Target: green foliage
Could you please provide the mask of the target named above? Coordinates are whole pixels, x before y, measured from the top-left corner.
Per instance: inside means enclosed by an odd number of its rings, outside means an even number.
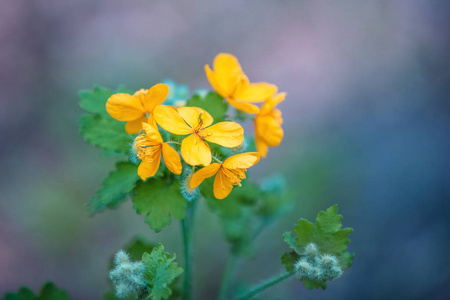
[[[147,252],[150,253],[155,247],[155,245],[140,237],[135,237],[134,239],[127,244],[124,248],[125,252],[129,255],[131,260],[135,261],[136,260],[140,260],[142,257],[143,253]]]
[[[168,299],[172,294],[171,284],[183,271],[174,260],[176,257],[175,255],[171,258],[169,253],[165,252],[162,244],[160,244],[152,250],[150,254],[146,253],[143,254],[142,260],[145,266],[144,279],[149,283],[150,287],[149,293],[151,298],[157,300],[164,299]]]
[[[187,102],[186,106],[192,106],[199,107],[205,109],[209,113],[210,113],[213,118],[215,123],[223,121],[227,111],[228,105],[223,99],[220,95],[214,92],[209,92],[206,96],[202,97],[196,94],[189,100]]]
[[[235,186],[227,198],[222,200],[216,199],[213,194],[213,187],[214,177],[204,180],[200,187],[201,193],[206,199],[210,210],[217,213],[220,219],[224,236],[230,244],[232,252],[236,254],[243,254],[248,255],[253,253],[252,245],[252,241],[263,227],[267,225],[281,215],[291,203],[292,197],[288,196],[284,185],[279,183],[285,179],[270,177],[263,181],[263,185],[256,185],[245,180],[241,182],[241,187]]]
[[[80,129],[80,133],[88,143],[92,144],[109,152],[118,153],[128,153],[132,139],[125,131],[125,123],[115,120],[108,115],[105,107],[107,99],[114,93],[122,92],[131,93],[123,87],[120,87],[114,92],[108,89],[101,87],[94,87],[94,90],[84,90],[79,92],[80,106],[88,112],[88,114],[84,114],[79,121]]]
[[[137,166],[128,162],[120,162],[116,164],[116,170],[109,173],[108,177],[103,180],[102,185],[103,187],[90,200],[88,204],[89,208],[89,213],[92,214],[102,211],[105,207],[114,208],[121,202],[126,199],[127,194],[133,190],[139,177],[137,173]]]
[[[134,208],[138,214],[143,214],[147,215],[145,222],[156,232],[161,231],[163,227],[170,225],[172,216],[176,219],[181,220],[185,218],[186,201],[179,192],[179,181],[174,179],[172,176],[167,176],[158,180],[152,179],[148,180],[145,182],[139,182],[137,186],[134,190],[135,195],[132,200]]]
[[[335,256],[338,260],[339,266],[343,268],[349,267],[353,258],[352,254],[346,252],[347,245],[350,241],[347,236],[354,230],[350,228],[341,229],[342,225],[342,215],[337,215],[338,207],[335,205],[319,213],[314,224],[304,219],[299,220],[294,231],[295,235],[291,232],[284,233],[284,240],[293,251],[286,253],[282,256],[281,261],[288,272],[293,272],[295,268],[294,266],[301,258],[306,256],[305,249],[306,245],[313,243],[316,245],[321,253]],[[316,288],[326,288],[326,280],[313,280],[302,277],[301,279],[307,288],[311,289]]]
[[[124,298],[120,298],[115,295],[115,292],[111,291],[108,291],[103,293],[102,298],[104,300],[136,300],[136,298],[135,296],[131,296]]]
[[[150,253],[155,246],[155,244],[149,242],[145,239],[141,237],[134,237],[131,241],[126,244],[122,249],[129,255],[130,259],[130,260],[135,261],[141,260],[143,253],[146,252]],[[110,259],[110,261],[109,265],[110,265],[109,269],[113,269],[114,267],[114,255],[112,255]]]
[[[35,295],[29,288],[23,287],[19,289],[18,293],[7,293],[3,296],[5,300],[68,300],[70,299],[66,292],[62,290],[57,288],[53,283],[49,282],[44,284],[41,288],[40,295]]]

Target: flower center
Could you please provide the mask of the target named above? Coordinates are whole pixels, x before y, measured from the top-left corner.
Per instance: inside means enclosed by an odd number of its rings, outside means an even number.
[[[244,168],[229,169],[224,167],[223,166],[222,170],[224,174],[230,182],[234,185],[242,186],[241,185],[241,181],[246,178],[245,172],[248,170]]]
[[[135,140],[133,146],[137,151],[137,156],[139,159],[151,162],[154,160],[154,156],[160,151],[161,151],[161,143],[150,140],[145,134],[140,134]]]

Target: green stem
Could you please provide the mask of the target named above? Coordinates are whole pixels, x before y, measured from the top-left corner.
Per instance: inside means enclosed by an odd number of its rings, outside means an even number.
[[[238,300],[247,300],[263,291],[268,288],[276,284],[293,275],[294,275],[294,273],[290,273],[286,272],[287,273],[283,273],[276,277],[272,278],[265,282],[252,289],[243,295],[242,295],[236,299]]]
[[[235,254],[231,253],[228,259],[224,272],[222,279],[219,295],[218,300],[223,300],[227,299],[227,295],[231,281],[232,278],[235,272],[235,268],[237,264],[238,260],[238,258]]]
[[[214,156],[212,156],[212,159],[219,163],[220,164],[224,163],[223,162]]]
[[[172,144],[181,145],[181,143],[174,141],[168,141],[164,143],[168,144]]]
[[[195,207],[195,203],[194,201],[190,203],[189,202],[187,207],[185,219],[181,221],[183,244],[184,268],[183,293],[183,300],[190,300],[191,298],[192,283],[191,282],[191,249],[192,227],[193,219]]]

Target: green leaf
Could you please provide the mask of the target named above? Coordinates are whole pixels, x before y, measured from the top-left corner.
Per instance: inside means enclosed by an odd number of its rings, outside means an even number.
[[[135,195],[132,200],[134,208],[138,214],[143,214],[147,215],[145,222],[156,232],[161,231],[163,227],[170,225],[172,216],[176,219],[181,220],[185,218],[186,200],[181,195],[180,193],[178,180],[174,180],[170,175],[165,178],[159,179],[157,180],[151,179],[146,182],[140,182],[134,190]]]
[[[89,112],[99,114],[107,114],[106,107],[105,107],[107,99],[114,93],[109,89],[103,88],[105,87],[96,86],[91,90],[81,90],[78,94],[80,101],[79,103],[80,107]]]
[[[90,143],[107,151],[118,153],[128,153],[132,140],[129,134],[126,133],[125,128],[125,122],[118,121],[110,117],[107,112],[105,106],[109,97],[115,93],[132,93],[124,87],[120,87],[114,92],[108,89],[97,86],[92,90],[83,90],[79,92],[80,106],[89,113],[82,116],[79,122],[80,128],[80,134],[85,137],[86,142]]]
[[[41,288],[41,293],[38,299],[41,300],[69,300],[69,298],[66,292],[62,290],[57,288],[53,283],[47,283]]]
[[[318,248],[320,253],[325,254],[329,254],[335,256],[338,260],[340,267],[344,269],[350,267],[354,255],[345,251],[350,240],[347,238],[354,229],[348,228],[341,229],[342,225],[342,215],[338,215],[338,208],[336,204],[326,210],[319,212],[314,224],[304,219],[299,220],[294,230],[295,236],[291,231],[284,234],[285,241],[293,251],[289,253],[285,253],[282,257],[282,263],[289,272],[294,271],[294,263],[304,256],[303,249],[310,243],[314,243]],[[307,288],[326,288],[326,280],[316,281],[306,278],[301,278]]]
[[[125,122],[120,122],[112,118],[108,115],[93,114],[84,114],[79,121],[80,129],[80,134],[84,137],[85,141],[98,147],[110,152],[128,154],[129,152],[132,141],[132,137],[125,131]]]
[[[104,300],[136,300],[136,298],[135,296],[131,296],[124,298],[120,298],[116,296],[114,291],[107,291],[103,293],[102,298]]]
[[[119,86],[115,91],[110,91],[112,90],[99,86],[94,86],[93,90],[83,90],[79,91],[78,96],[80,100],[79,104],[81,108],[82,108],[88,112],[96,114],[107,114],[106,107],[106,103],[109,97],[116,93],[123,93],[132,94],[132,91],[123,86]]]
[[[294,252],[290,252],[288,253],[284,253],[281,258],[281,263],[285,266],[287,271],[291,273],[294,272],[294,265],[296,262],[298,258],[298,255]]]
[[[150,284],[150,297],[157,300],[164,299],[168,299],[172,293],[170,286],[174,279],[180,275],[183,271],[174,260],[176,258],[175,253],[172,259],[169,253],[165,252],[162,244],[160,244],[152,250],[150,254],[146,253],[143,254],[142,259],[145,266],[145,270],[144,279]]]
[[[134,188],[139,177],[137,173],[137,166],[129,162],[120,162],[116,164],[116,170],[109,173],[108,177],[103,180],[102,184],[103,188],[98,191],[95,196],[93,196],[88,204],[89,208],[89,213],[92,214],[102,211],[105,207],[114,208],[121,202],[126,199],[127,194]]]
[[[202,108],[206,110],[213,118],[215,122],[219,122],[223,121],[228,108],[228,105],[219,94],[211,91],[203,98],[197,94],[193,96],[189,101],[188,99],[186,106],[193,106]]]
[[[53,283],[49,282],[42,285],[40,293],[37,297],[29,288],[23,287],[19,289],[18,293],[7,293],[3,296],[5,300],[71,300],[68,296],[67,292],[57,288]]]
[[[21,287],[17,293],[7,293],[4,295],[4,299],[7,300],[33,300],[37,299],[36,295],[28,288],[26,287]]]

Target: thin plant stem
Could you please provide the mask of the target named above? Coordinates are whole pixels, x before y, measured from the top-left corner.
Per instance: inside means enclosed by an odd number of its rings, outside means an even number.
[[[192,285],[191,278],[191,252],[192,230],[192,226],[195,208],[195,201],[191,201],[188,205],[185,218],[181,222],[183,242],[184,269],[183,292],[183,300],[190,300],[191,298]]]
[[[275,277],[270,279],[263,283],[255,287],[246,293],[237,298],[237,300],[247,300],[258,294],[268,288],[292,276],[294,273],[285,272]]]
[[[227,262],[222,278],[219,295],[218,300],[223,300],[227,299],[227,296],[229,289],[230,284],[235,272],[236,266],[239,258],[234,254],[232,252],[228,258]]]

